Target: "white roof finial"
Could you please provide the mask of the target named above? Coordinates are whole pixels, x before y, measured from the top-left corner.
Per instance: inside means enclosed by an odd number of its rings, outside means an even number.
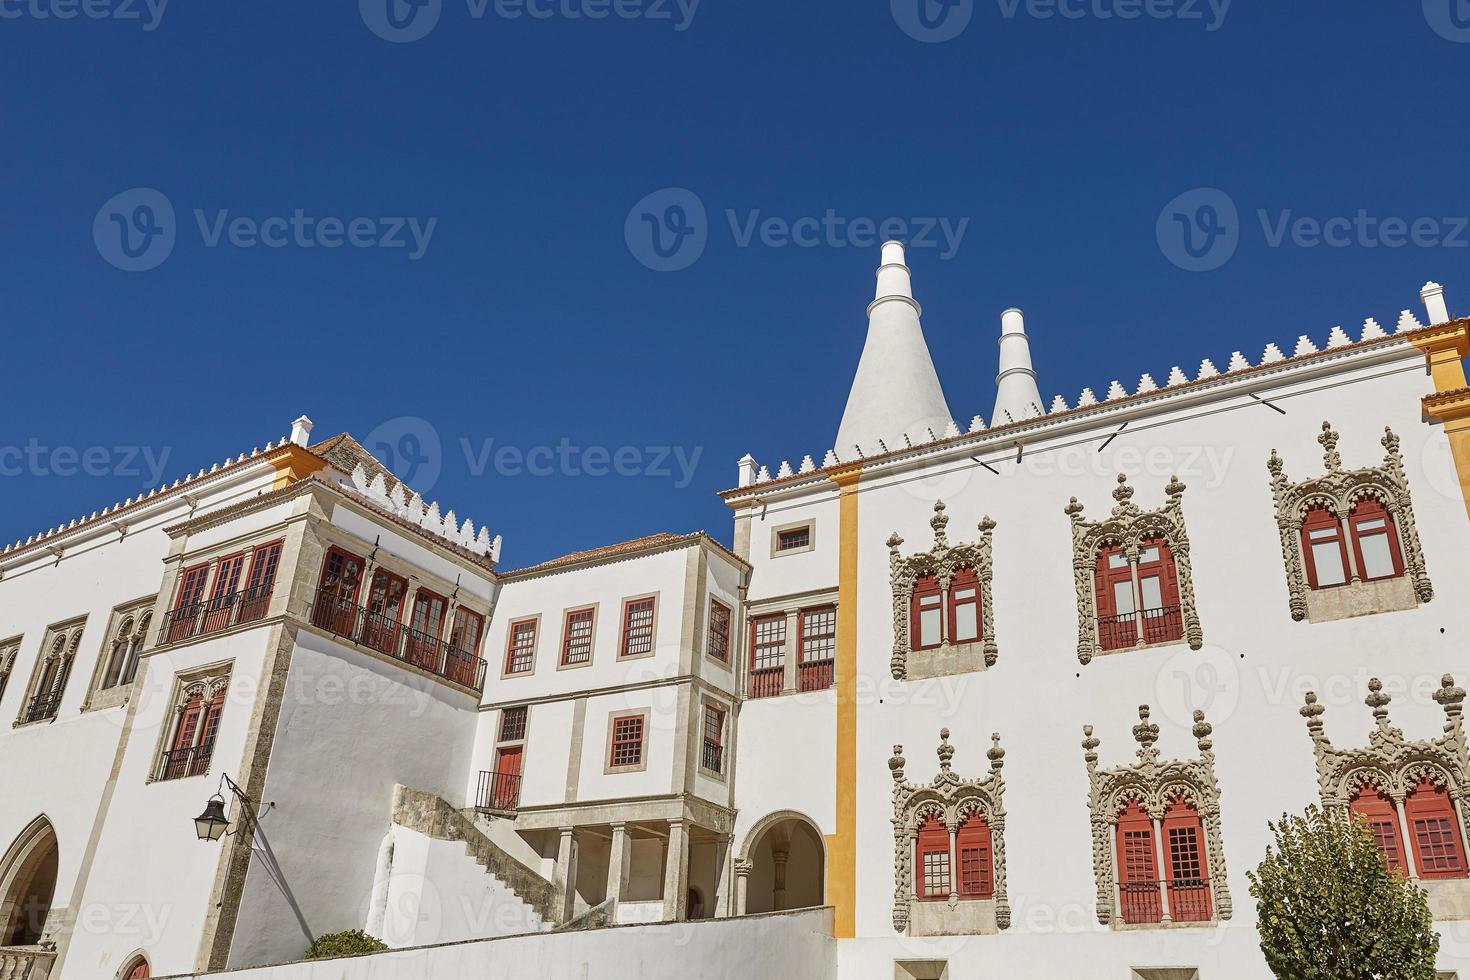
[[[303,415],[293,421],[290,437],[290,442],[296,445],[304,447],[308,445],[310,436],[314,423],[309,417]]]
[[[1428,325],[1432,326],[1450,321],[1450,317],[1444,295],[1444,288],[1439,284],[1433,281],[1426,283],[1421,292],[1421,297],[1425,305],[1428,316]]]

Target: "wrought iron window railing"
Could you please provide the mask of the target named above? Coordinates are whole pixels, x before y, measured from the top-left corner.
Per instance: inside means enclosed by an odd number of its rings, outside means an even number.
[[[206,600],[185,604],[165,614],[164,623],[157,639],[160,644],[177,642],[263,619],[269,607],[272,585],[261,585]]]
[[[475,806],[477,810],[497,812],[508,812],[516,810],[519,804],[522,777],[520,772],[480,771]]]
[[[486,661],[454,646],[444,639],[401,624],[389,616],[374,612],[328,592],[319,592],[310,612],[310,622],[315,626],[402,662],[416,666],[438,676],[478,691],[483,690],[487,667]]]
[[[167,751],[163,754],[155,780],[163,781],[207,774],[209,770],[214,744],[212,739],[196,745]]]

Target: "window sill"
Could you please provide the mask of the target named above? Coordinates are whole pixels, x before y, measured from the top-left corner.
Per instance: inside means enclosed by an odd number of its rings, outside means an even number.
[[[1111,924],[1112,931],[1121,932],[1190,929],[1212,929],[1218,927],[1220,923],[1218,916],[1213,914],[1210,918],[1201,920],[1137,923],[1128,923],[1123,921],[1121,915],[1115,916]]]
[[[1359,582],[1308,591],[1306,595],[1306,620],[1311,623],[1329,622],[1388,612],[1411,610],[1418,604],[1412,581],[1407,574],[1393,578]]]
[[[1151,650],[1155,650],[1181,646],[1188,646],[1192,649],[1202,649],[1191,644],[1186,636],[1181,638],[1108,649],[1098,645],[1093,654],[1094,659]]]
[[[94,692],[80,710],[84,713],[105,710],[126,705],[130,699],[134,683],[130,682]]]
[[[997,899],[921,899],[916,897],[911,900],[908,932],[909,936],[954,936],[997,935],[1000,931],[997,917],[998,907]]]
[[[726,775],[722,772],[711,770],[701,765],[698,768],[699,775],[721,783],[726,783]]]
[[[983,638],[956,644],[946,643],[936,646],[911,650],[906,657],[906,680],[913,681],[987,670],[994,659],[994,654],[987,658]]]
[[[20,729],[34,727],[53,723],[58,720],[59,714],[43,718],[32,720],[17,719],[11,727],[16,730]]]

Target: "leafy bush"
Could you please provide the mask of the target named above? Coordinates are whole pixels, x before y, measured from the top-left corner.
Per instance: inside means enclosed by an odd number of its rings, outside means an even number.
[[[360,955],[388,950],[386,944],[360,930],[350,930],[319,936],[307,950],[304,956],[306,960]]]
[[[1401,872],[1387,870],[1365,821],[1324,814],[1314,805],[1302,816],[1287,816],[1269,825],[1276,841],[1257,870],[1247,874],[1258,909],[1260,944],[1268,966],[1280,980],[1436,980],[1435,959],[1439,946],[1425,892],[1409,882]]]

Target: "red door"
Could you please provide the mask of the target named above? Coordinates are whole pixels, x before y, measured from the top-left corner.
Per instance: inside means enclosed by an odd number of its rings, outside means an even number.
[[[1122,545],[1101,548],[1096,559],[1095,584],[1099,643],[1104,650],[1126,649],[1138,645],[1138,634],[1136,600],[1133,589],[1133,571]]]
[[[522,768],[523,746],[516,746],[499,749],[492,787],[492,804],[495,809],[512,810],[518,806]]]
[[[1123,918],[1126,923],[1155,923],[1161,921],[1162,909],[1160,897],[1152,819],[1141,809],[1136,801],[1131,801],[1119,820],[1117,826],[1117,862]]]
[[[150,976],[150,969],[147,960],[141,960],[126,975],[126,980],[147,980]]]

